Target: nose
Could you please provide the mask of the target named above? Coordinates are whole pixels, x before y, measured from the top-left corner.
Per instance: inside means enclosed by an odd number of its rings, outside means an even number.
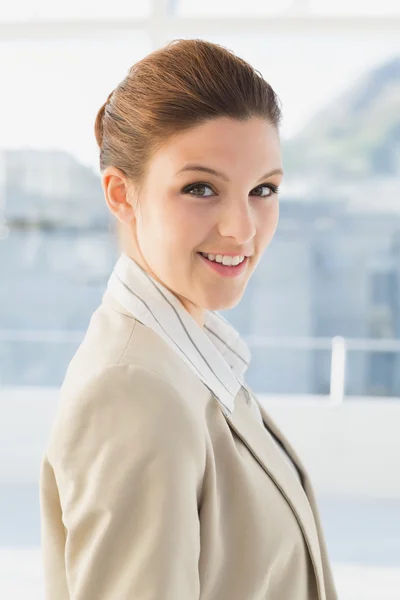
[[[255,217],[250,206],[247,197],[245,201],[235,202],[224,202],[219,215],[218,229],[221,236],[234,238],[237,243],[242,244],[246,243],[254,237],[256,232]]]

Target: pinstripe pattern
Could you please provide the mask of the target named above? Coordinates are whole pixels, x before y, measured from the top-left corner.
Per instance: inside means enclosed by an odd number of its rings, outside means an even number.
[[[244,375],[250,361],[250,352],[248,347],[233,327],[220,315],[214,311],[207,311],[204,328],[200,328],[178,299],[164,286],[154,279],[126,254],[121,253],[107,283],[107,289],[122,306],[143,324],[150,327],[164,339],[181,357],[217,398],[224,413],[229,414],[233,411],[234,399],[242,384]]]

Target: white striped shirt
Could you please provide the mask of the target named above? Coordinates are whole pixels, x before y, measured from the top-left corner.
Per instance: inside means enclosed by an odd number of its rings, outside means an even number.
[[[244,383],[243,379],[251,358],[249,348],[236,330],[216,311],[205,311],[204,329],[200,327],[174,294],[152,277],[125,253],[121,253],[107,284],[107,289],[121,305],[137,319],[160,335],[181,357],[211,391],[219,402],[224,413],[231,414],[233,410],[235,397]],[[253,400],[254,409],[261,423],[262,418],[257,405]]]

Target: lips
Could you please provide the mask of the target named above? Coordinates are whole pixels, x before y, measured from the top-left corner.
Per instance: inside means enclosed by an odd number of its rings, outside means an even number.
[[[249,258],[247,257],[240,263],[236,266],[224,265],[215,261],[211,261],[200,253],[198,253],[200,258],[204,263],[216,273],[225,277],[235,277],[241,275],[247,267],[247,265]]]

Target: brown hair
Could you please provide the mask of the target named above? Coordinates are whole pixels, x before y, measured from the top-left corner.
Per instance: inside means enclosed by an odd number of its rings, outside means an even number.
[[[223,46],[200,39],[175,39],[144,57],[130,68],[126,76],[110,94],[96,116],[94,128],[96,138],[100,151],[100,171],[111,165],[120,169],[134,186],[137,201],[146,173],[147,166],[152,156],[167,140],[209,119],[225,116],[245,120],[253,116],[263,118],[279,129],[281,119],[280,101],[272,88],[257,70]],[[123,247],[123,228],[117,219],[116,226],[120,247]]]
[[[131,182],[140,187],[146,172],[146,167],[153,153],[167,140],[209,119],[225,116],[243,120],[254,116],[264,118],[278,128],[281,120],[280,101],[272,88],[252,66],[229,50],[220,45],[199,39],[176,39],[154,51],[132,66],[124,79],[110,94],[96,116],[94,129],[97,142],[100,149],[100,171],[111,165],[121,169]]]

